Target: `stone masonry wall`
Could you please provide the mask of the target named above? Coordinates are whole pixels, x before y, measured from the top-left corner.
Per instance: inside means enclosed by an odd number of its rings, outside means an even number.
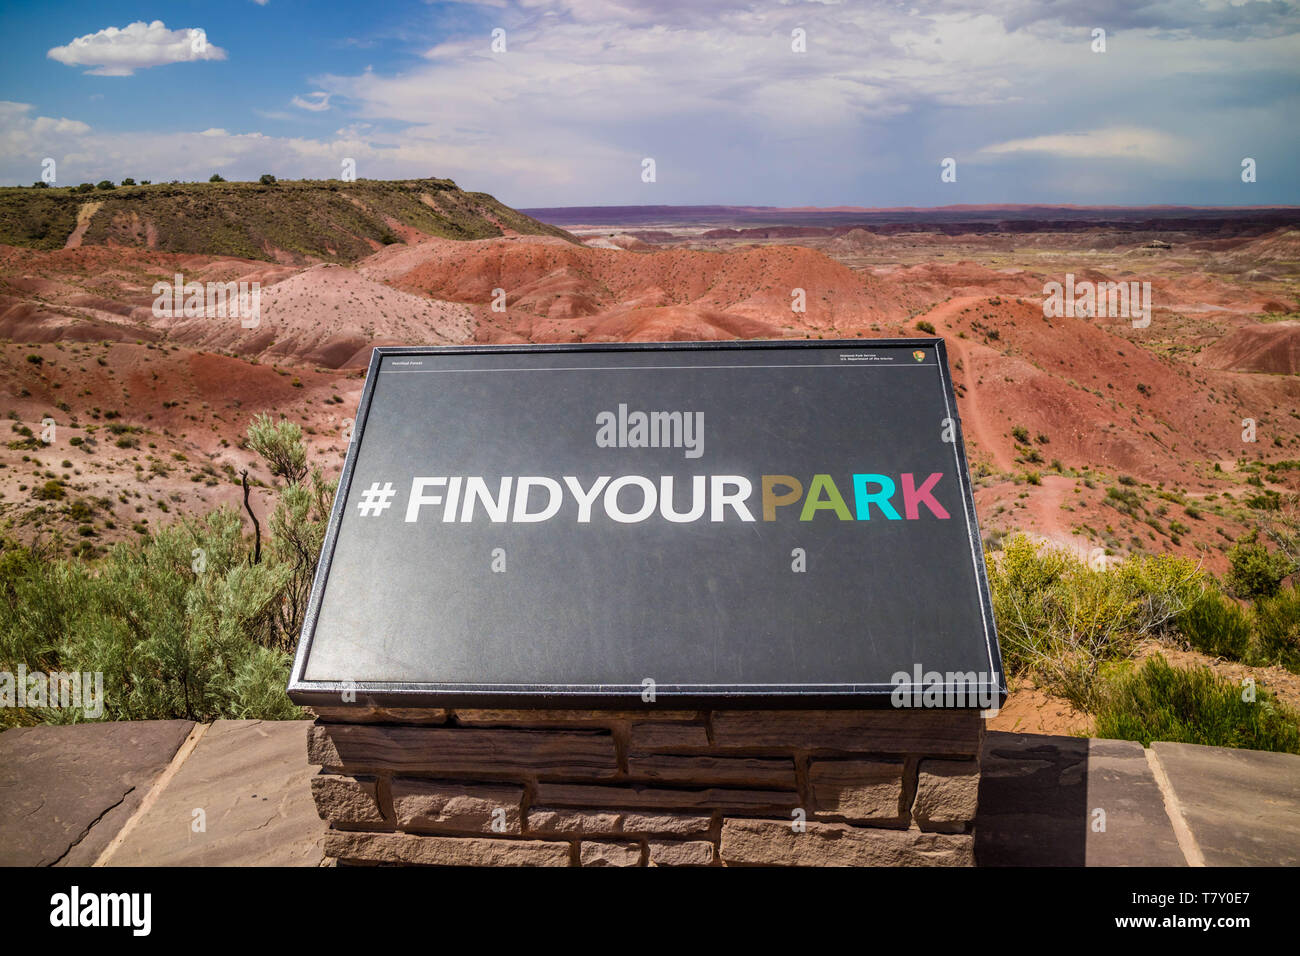
[[[318,812],[330,825],[324,852],[344,864],[607,866],[814,865],[972,865],[982,720],[972,711],[525,711],[317,708],[318,719],[309,732],[309,761],[321,768],[312,785]]]

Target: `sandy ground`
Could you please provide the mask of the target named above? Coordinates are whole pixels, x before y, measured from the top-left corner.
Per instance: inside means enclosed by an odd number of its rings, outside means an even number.
[[[1069,702],[1038,689],[1031,680],[1023,679],[1016,683],[998,714],[987,721],[986,730],[1033,734],[1090,735],[1093,724],[1091,716],[1076,710]]]

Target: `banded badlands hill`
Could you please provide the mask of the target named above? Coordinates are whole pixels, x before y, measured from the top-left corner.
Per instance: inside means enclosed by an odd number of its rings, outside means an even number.
[[[1230,541],[1300,485],[1300,211],[963,207],[944,210],[729,210],[725,207],[516,211],[444,179],[390,183],[176,184],[79,193],[64,189],[0,189],[0,410],[11,419],[0,455],[0,534],[90,554],[182,515],[241,501],[240,472],[271,482],[241,441],[251,416],[265,410],[303,423],[316,461],[338,470],[371,346],[384,344],[940,336],[947,340],[986,539],[1023,529],[1086,552],[1199,554],[1217,572]],[[153,286],[178,274],[187,281],[260,283],[260,321],[155,315]],[[1150,282],[1151,322],[1139,328],[1127,317],[1046,316],[1043,287],[1070,274],[1077,282]],[[44,419],[58,427],[54,444],[40,441]],[[807,311],[791,310],[794,289],[804,289]],[[254,509],[267,512],[260,487]]]

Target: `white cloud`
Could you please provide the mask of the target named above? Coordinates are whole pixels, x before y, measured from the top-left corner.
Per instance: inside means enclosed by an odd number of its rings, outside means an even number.
[[[1127,159],[1169,165],[1179,164],[1191,151],[1180,138],[1156,130],[1126,127],[1052,134],[1012,140],[986,146],[978,151],[983,154],[1000,155],[1023,153],[1046,154],[1068,159]]]
[[[70,143],[91,135],[91,127],[83,122],[70,119],[33,116],[31,105],[0,100],[0,157],[24,157],[27,161],[27,172],[38,167],[42,157],[53,154],[57,144]],[[14,181],[23,182],[24,172],[14,171]]]
[[[322,91],[316,91],[306,95],[305,97],[296,95],[291,99],[291,104],[301,109],[316,112],[326,111],[331,107],[329,101],[332,94]]]
[[[131,76],[135,70],[171,63],[226,59],[226,51],[207,41],[206,31],[201,28],[169,30],[162,21],[156,20],[147,24],[140,20],[122,28],[110,27],[75,39],[66,45],[53,48],[46,53],[48,57],[69,66],[90,66],[89,74],[108,76]]]

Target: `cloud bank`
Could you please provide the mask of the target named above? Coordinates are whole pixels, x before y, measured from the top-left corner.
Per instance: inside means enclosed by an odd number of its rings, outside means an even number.
[[[1300,112],[1300,13],[1289,3],[1246,2],[948,0],[914,8],[890,3],[848,4],[726,0],[495,0],[461,7],[456,30],[421,45],[418,30],[403,37],[421,53],[392,66],[303,77],[312,93],[291,96],[292,118],[266,102],[250,110],[250,131],[203,137],[201,152],[176,147],[202,130],[123,135],[96,129],[59,131],[34,108],[24,108],[0,135],[0,178],[30,183],[47,154],[78,180],[135,177],[203,179],[216,170],[228,178],[337,176],[342,158],[355,158],[359,177],[447,176],[517,205],[705,203],[796,205],[936,205],[965,202],[1300,202],[1300,132],[1278,118]],[[107,31],[74,41],[68,61],[116,72],[194,57],[175,47],[180,33],[154,24],[170,41],[127,44],[112,56],[82,50]],[[1248,197],[1242,194],[1238,169],[1247,155],[1271,172]],[[956,183],[940,183],[940,161],[950,156],[958,162]],[[308,136],[276,135],[292,119],[312,130]],[[656,182],[641,181],[643,159],[655,159]],[[1106,30],[1106,52],[1095,52],[1094,29]]]

